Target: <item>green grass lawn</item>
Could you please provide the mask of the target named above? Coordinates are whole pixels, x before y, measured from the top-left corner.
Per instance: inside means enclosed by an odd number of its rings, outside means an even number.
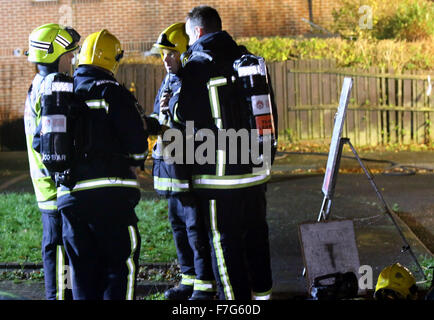
[[[32,262],[37,263],[41,262],[41,248],[42,230],[41,215],[38,209],[34,195],[29,193],[2,193],[0,196],[0,262],[15,262],[19,263],[28,262]],[[149,262],[173,262],[176,258],[176,251],[174,246],[172,234],[169,222],[167,216],[167,200],[142,200],[136,208],[136,213],[139,219],[138,227],[142,240],[140,259],[140,263]]]

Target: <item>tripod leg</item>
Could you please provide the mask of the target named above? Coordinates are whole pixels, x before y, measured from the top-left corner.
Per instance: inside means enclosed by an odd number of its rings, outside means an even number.
[[[369,171],[364,165],[348,138],[345,142],[349,145],[351,149],[357,160],[367,176],[378,197],[383,204],[385,210],[392,222],[395,226],[405,245],[405,247],[409,252],[411,256],[415,262],[424,279],[427,280],[422,268],[419,263],[406,238],[401,229],[397,223],[393,215],[395,214],[393,212],[385,201],[375,182],[374,181],[373,177]]]
[[[319,215],[318,214],[317,222],[320,222],[322,217],[323,220],[327,220],[328,216],[330,212],[331,204],[331,199],[328,199],[327,196],[325,196],[322,203]],[[303,277],[307,276],[306,275],[306,268],[304,268],[302,274]],[[326,210],[324,209],[327,208]]]
[[[324,215],[324,220],[327,220],[330,214],[332,202],[329,198],[329,200],[327,204],[327,208]]]
[[[321,218],[325,220],[326,220],[326,214],[328,214],[330,206],[328,203],[331,203],[329,202],[327,196],[325,196],[322,203],[320,210],[320,212],[317,219],[317,222],[320,222],[321,220]],[[325,213],[326,204],[328,209]]]

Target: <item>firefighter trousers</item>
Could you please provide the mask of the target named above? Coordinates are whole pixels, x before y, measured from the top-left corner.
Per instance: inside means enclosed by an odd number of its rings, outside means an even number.
[[[220,300],[234,300],[271,299],[272,279],[268,233],[268,226],[266,220],[266,206],[265,189],[261,186],[245,190],[228,192],[226,196],[220,196],[213,199],[201,198],[199,208],[205,218],[212,254],[212,265],[217,284]]]
[[[58,210],[48,213],[44,211],[41,215],[43,230],[41,246],[42,259],[44,271],[45,291],[46,300],[68,300],[72,299],[72,293],[68,283],[68,261],[64,249],[62,235],[62,218]]]
[[[135,300],[136,279],[139,266],[138,261],[140,252],[141,238],[137,228],[137,219],[133,208],[112,208],[108,207],[92,208],[75,208],[71,206],[61,210],[63,220],[63,237],[65,248],[72,270],[72,290],[74,300]],[[127,221],[123,219],[116,221],[112,216],[132,217]]]
[[[181,283],[185,285],[194,285],[194,290],[205,291],[215,291],[214,278],[211,261],[211,257],[208,239],[203,219],[198,215],[197,208],[197,202],[194,196],[189,194],[168,197],[168,215],[171,226],[181,272],[183,277]]]

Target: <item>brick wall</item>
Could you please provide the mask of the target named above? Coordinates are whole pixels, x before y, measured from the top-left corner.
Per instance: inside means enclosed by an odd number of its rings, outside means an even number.
[[[302,34],[308,32],[310,28],[301,18],[309,19],[308,0],[214,0],[202,1],[188,0],[184,1],[170,0],[57,0],[51,1],[17,0],[12,1],[0,0],[0,10],[3,14],[0,19],[0,41],[2,45],[0,49],[0,123],[22,117],[25,96],[34,73],[34,67],[21,55],[14,56],[14,49],[26,50],[29,33],[39,25],[52,22],[72,26],[81,34],[83,39],[90,33],[106,28],[118,37],[127,51],[143,51],[149,48],[164,28],[175,22],[184,21],[186,13],[195,6],[205,3],[216,8],[220,13],[223,23],[223,28],[235,37],[250,36],[282,36]],[[314,22],[322,24],[330,21],[332,8],[338,0],[312,0]]]

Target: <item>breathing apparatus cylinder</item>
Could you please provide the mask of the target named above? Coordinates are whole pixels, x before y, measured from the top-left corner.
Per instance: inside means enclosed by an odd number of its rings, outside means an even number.
[[[242,108],[246,113],[246,117],[248,120],[248,127],[252,130],[256,130],[258,134],[259,145],[261,150],[264,143],[269,142],[273,146],[276,141],[276,135],[274,125],[272,106],[267,70],[264,59],[261,57],[249,54],[245,54],[239,59],[234,62],[233,67],[236,73],[237,78],[236,80],[241,102]]]
[[[43,163],[50,172],[62,172],[68,169],[71,165],[73,154],[73,143],[72,124],[70,120],[70,111],[73,101],[73,79],[65,74],[60,73],[56,73],[48,76],[45,83],[45,88],[41,97],[41,145],[40,150]]]

